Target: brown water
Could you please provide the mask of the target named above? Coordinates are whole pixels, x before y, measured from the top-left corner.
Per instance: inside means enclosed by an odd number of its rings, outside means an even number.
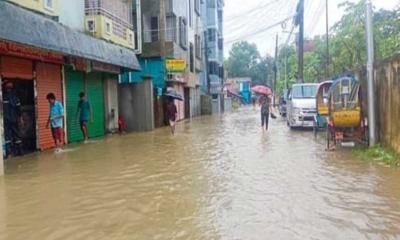
[[[171,136],[167,128],[148,133],[111,137],[92,144],[71,146],[73,151],[57,156],[51,153],[40,154],[9,163],[5,177],[0,180],[0,239],[97,239],[281,239],[400,239],[400,170],[367,163],[354,158],[349,151],[325,152],[323,140],[314,141],[311,132],[289,131],[283,121],[273,120],[270,133],[264,134],[260,131],[258,114],[249,109],[221,117],[206,117],[179,124],[177,136]]]

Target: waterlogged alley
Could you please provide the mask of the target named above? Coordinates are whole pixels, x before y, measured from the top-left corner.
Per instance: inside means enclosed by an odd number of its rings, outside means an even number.
[[[5,176],[0,179],[0,239],[86,239],[262,239],[400,239],[400,171],[365,162],[355,158],[350,151],[324,152],[324,139],[314,140],[312,131],[290,131],[283,120],[273,120],[269,133],[263,133],[259,125],[259,114],[251,109],[245,109],[230,115],[200,118],[178,124],[177,136],[171,136],[168,128],[160,129],[153,132],[110,137],[87,145],[72,145],[68,152],[58,155],[47,153],[38,154],[8,163]]]

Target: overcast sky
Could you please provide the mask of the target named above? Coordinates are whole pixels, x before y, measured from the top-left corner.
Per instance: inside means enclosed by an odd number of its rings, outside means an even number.
[[[225,0],[225,19],[224,23],[225,53],[225,57],[228,58],[228,54],[232,44],[237,41],[244,40],[257,44],[258,48],[262,55],[268,54],[273,55],[275,50],[274,50],[276,34],[279,33],[279,42],[284,43],[288,39],[289,33],[292,27],[292,18],[296,10],[297,0]],[[310,37],[325,33],[325,15],[326,13],[325,0],[305,0],[305,36]],[[346,0],[328,0],[329,4],[329,21],[331,26],[340,19],[344,10],[337,6]],[[373,5],[378,8],[392,9],[400,5],[400,0],[372,0]],[[352,2],[358,2],[358,0],[349,0]],[[294,33],[291,39],[294,40]],[[284,22],[285,18],[289,20]]]

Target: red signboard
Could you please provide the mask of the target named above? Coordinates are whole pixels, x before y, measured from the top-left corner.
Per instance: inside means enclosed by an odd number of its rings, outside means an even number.
[[[8,55],[13,56],[38,60],[45,62],[55,63],[62,64],[64,63],[64,60],[63,55],[40,49],[31,47],[26,45],[19,44],[10,42],[0,41],[0,54]]]

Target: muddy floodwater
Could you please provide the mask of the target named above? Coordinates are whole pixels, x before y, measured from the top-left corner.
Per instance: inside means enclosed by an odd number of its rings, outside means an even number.
[[[314,140],[312,131],[290,131],[283,120],[273,120],[269,133],[263,133],[259,125],[259,115],[253,109],[245,109],[238,112],[222,116],[204,117],[179,123],[176,136],[171,136],[168,128],[156,130],[152,132],[109,137],[87,145],[71,145],[68,152],[58,155],[49,152],[30,156],[7,163],[6,175],[0,179],[0,239],[22,240],[33,239],[43,240],[74,239],[90,240],[111,239],[207,239],[242,240],[255,239],[400,239],[400,170],[369,163],[355,158],[349,150],[325,153],[323,139]]]

